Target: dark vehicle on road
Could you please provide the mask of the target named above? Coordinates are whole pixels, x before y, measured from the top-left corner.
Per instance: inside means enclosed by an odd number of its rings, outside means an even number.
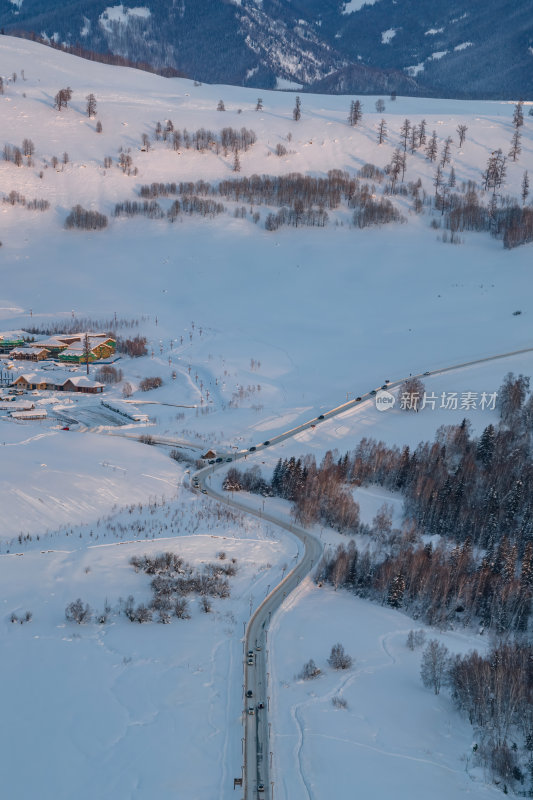
[[[256,447],[254,446],[252,446],[249,448],[249,452],[253,452],[256,451]]]
[[[323,420],[324,419],[324,415],[322,414],[318,416],[319,421],[320,420]]]
[[[270,444],[270,440],[266,440],[263,444],[265,446],[271,445]]]

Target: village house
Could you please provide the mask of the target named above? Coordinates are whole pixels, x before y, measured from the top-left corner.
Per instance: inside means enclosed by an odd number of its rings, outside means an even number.
[[[47,348],[40,346],[42,347],[17,347],[9,352],[9,358],[17,360],[26,360],[35,362],[45,360],[50,357],[50,352]]]
[[[86,393],[99,393],[103,392],[104,384],[91,380],[86,375],[62,377],[60,378],[35,372],[20,375],[13,381],[12,386],[27,390],[58,391],[64,391]]]
[[[49,352],[51,357],[55,358],[64,350],[68,347],[68,343],[57,337],[50,337],[49,339],[37,342],[29,343],[29,346],[37,349],[44,346]]]
[[[64,335],[60,334],[43,341],[31,343],[31,347],[36,349],[45,347],[49,352],[51,357],[65,363],[86,363],[85,344],[85,337],[87,337],[90,351],[89,362],[108,358],[115,353],[116,341],[106,334],[101,334],[86,332],[74,334]]]
[[[0,354],[9,354],[13,348],[18,347],[24,345],[24,339],[18,336],[12,335],[0,335]]]
[[[60,362],[71,363],[86,363],[85,341],[81,340],[72,343],[64,350],[59,354],[58,359]],[[109,358],[114,352],[114,346],[108,343],[94,337],[88,337],[89,360],[92,362],[97,360]]]

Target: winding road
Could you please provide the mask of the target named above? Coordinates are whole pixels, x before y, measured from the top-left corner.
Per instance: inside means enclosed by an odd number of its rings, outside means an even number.
[[[285,521],[265,511],[256,510],[210,487],[205,481],[215,470],[227,466],[228,461],[234,462],[277,444],[365,402],[371,401],[379,389],[391,390],[398,387],[405,381],[405,377],[384,384],[309,420],[248,449],[226,454],[220,461],[214,461],[191,475],[191,488],[202,492],[227,505],[270,522],[288,531],[299,539],[304,545],[304,554],[296,565],[268,595],[255,611],[248,623],[243,644],[244,678],[243,718],[244,730],[244,800],[274,800],[274,783],[271,779],[271,724],[268,720],[270,694],[268,664],[268,627],[271,617],[304,577],[308,575],[318,562],[323,552],[322,542],[307,530]],[[433,376],[484,363],[517,355],[533,352],[533,347],[482,358],[410,376],[408,378],[421,378]]]

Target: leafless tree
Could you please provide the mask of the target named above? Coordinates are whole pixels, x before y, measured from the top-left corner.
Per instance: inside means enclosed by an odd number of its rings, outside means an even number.
[[[401,408],[405,410],[412,410],[417,411],[421,405],[425,389],[424,385],[421,379],[416,377],[407,378],[400,387],[399,394]]]
[[[30,157],[34,154],[35,150],[35,146],[32,140],[25,138],[22,143],[22,147],[24,155]]]
[[[461,148],[463,145],[465,141],[466,135],[466,133],[468,129],[466,125],[464,124],[459,124],[456,129],[459,139],[459,147]]]
[[[439,694],[446,675],[449,659],[449,652],[446,646],[434,639],[430,640],[423,654],[421,664],[421,675],[422,681],[425,687],[434,689],[435,696]]]
[[[382,144],[387,137],[387,127],[385,119],[382,118],[378,126],[378,144]]]
[[[67,109],[72,96],[72,91],[70,87],[59,90],[54,99],[54,105],[57,110],[60,111],[64,108]]]

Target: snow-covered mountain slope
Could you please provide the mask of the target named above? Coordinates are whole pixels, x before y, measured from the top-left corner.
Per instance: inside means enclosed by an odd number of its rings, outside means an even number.
[[[375,93],[390,85],[394,91],[415,95],[431,93],[455,96],[500,97],[529,96],[533,90],[531,51],[533,44],[533,0],[516,3],[511,0],[382,0],[367,3],[341,0],[206,0],[200,3],[189,0],[149,0],[144,5],[109,4],[103,0],[56,2],[0,0],[0,25],[7,30],[21,30],[61,42],[147,61],[158,67],[174,67],[199,80],[271,88],[280,80],[289,80],[310,87],[327,78],[319,89],[333,92],[356,91]],[[368,68],[364,73],[357,72],[358,65]]]
[[[233,152],[185,148],[182,134],[203,128],[219,135],[222,128],[254,130],[257,142],[240,156],[240,177],[264,174],[278,176],[296,172],[324,178],[331,169],[355,176],[366,162],[384,169],[401,143],[400,128],[407,117],[416,126],[425,118],[429,137],[435,129],[440,153],[447,137],[453,140],[446,178],[454,167],[458,187],[470,179],[479,183],[489,155],[500,146],[507,152],[512,134],[513,104],[399,98],[378,115],[372,98],[363,98],[363,119],[355,128],[346,124],[351,97],[303,96],[301,121],[293,122],[294,94],[262,92],[264,111],[256,111],[257,91],[205,85],[89,62],[22,40],[5,37],[0,42],[0,75],[18,75],[1,96],[3,143],[14,149],[30,138],[35,145],[32,166],[0,161],[1,190],[5,200],[11,191],[51,204],[45,212],[4,201],[0,216],[3,267],[0,304],[8,317],[29,324],[29,309],[43,313],[74,309],[101,315],[135,313],[170,320],[201,320],[215,330],[243,331],[290,353],[282,368],[285,397],[336,402],[347,390],[346,371],[354,375],[354,346],[357,341],[357,373],[365,380],[382,381],[382,369],[408,372],[433,362],[462,361],[464,356],[501,351],[530,340],[525,314],[512,319],[511,312],[528,304],[530,246],[507,252],[487,234],[464,234],[464,245],[453,246],[438,241],[439,231],[430,227],[431,216],[413,213],[410,197],[398,194],[392,201],[408,222],[362,231],[349,227],[353,212],[344,205],[329,209],[328,227],[265,230],[266,215],[280,206],[262,203],[241,213],[242,203],[222,198],[225,210],[214,219],[184,214],[178,220],[113,217],[115,203],[141,201],[140,187],[155,182],[219,181],[236,177]],[[510,160],[502,192],[518,199],[524,170],[532,171],[532,119],[525,110],[521,154],[515,164]],[[65,218],[76,203],[108,216],[108,230],[93,233],[64,230]],[[435,168],[421,149],[407,156],[405,183],[421,181],[421,190],[433,196]],[[157,122],[171,119],[182,136],[180,148],[153,136]],[[73,88],[69,107],[59,112],[53,108],[55,94],[65,85]],[[390,336],[374,336],[373,308],[395,341],[395,356],[389,357]],[[97,99],[97,118],[87,118],[85,97],[92,91]],[[384,144],[377,145],[377,128],[383,116],[390,131]],[[456,130],[460,123],[468,127],[465,144],[459,148]],[[174,198],[156,198],[165,213]],[[143,133],[150,139],[150,151],[141,151]],[[129,155],[132,164],[123,170],[119,159]],[[315,334],[318,319],[326,321],[320,335]],[[226,112],[216,111],[219,100],[224,99]],[[326,264],[335,264],[333,272],[323,273]],[[317,383],[316,363],[324,375]],[[406,297],[406,285],[418,287]],[[374,184],[381,197],[383,182]]]
[[[184,213],[176,219],[114,216],[115,203],[142,202],[140,187],[154,183],[206,181],[216,187],[221,180],[236,178],[234,153],[184,146],[183,131],[208,130],[218,137],[222,128],[254,130],[258,141],[240,156],[240,177],[296,173],[325,178],[331,169],[356,177],[367,162],[382,170],[401,146],[400,128],[407,117],[416,126],[425,118],[429,137],[435,129],[440,153],[447,137],[452,137],[451,162],[444,168],[447,181],[454,167],[458,192],[469,179],[479,184],[490,153],[501,147],[507,152],[512,134],[512,103],[399,98],[378,115],[372,98],[363,98],[363,119],[355,128],[346,124],[351,97],[303,96],[301,121],[293,121],[294,94],[262,92],[264,111],[256,111],[257,91],[205,85],[89,62],[26,41],[3,37],[0,49],[0,74],[19,76],[0,97],[5,144],[14,149],[30,138],[36,148],[30,166],[0,161],[2,199],[17,191],[27,202],[2,202],[0,215],[2,268],[0,299],[5,328],[29,326],[33,315],[74,310],[95,317],[132,316],[149,318],[157,357],[160,337],[180,337],[194,319],[210,329],[214,338],[193,344],[193,350],[162,354],[158,368],[166,380],[174,368],[167,359],[179,357],[183,370],[197,358],[221,414],[239,385],[260,384],[262,396],[240,401],[242,417],[235,414],[219,428],[212,415],[196,423],[220,440],[258,420],[256,405],[275,427],[280,408],[287,408],[293,420],[306,414],[310,405],[335,404],[350,391],[383,382],[384,372],[400,375],[529,344],[530,245],[508,252],[486,233],[464,233],[458,246],[441,241],[440,214],[415,213],[409,193],[392,196],[392,203],[407,222],[362,230],[352,227],[352,211],[345,202],[329,210],[327,227],[264,229],[269,213],[278,213],[279,203],[238,201],[208,194],[225,208],[214,217]],[[510,159],[502,192],[518,199],[524,171],[532,172],[532,119],[525,108],[521,155],[514,164]],[[419,182],[428,199],[434,195],[435,168],[421,149],[407,156],[405,186]],[[108,216],[107,230],[92,232],[64,230],[65,218],[77,203]],[[154,136],[156,124],[170,119],[183,138],[179,149]],[[69,107],[59,112],[53,108],[55,94],[65,85],[73,88]],[[97,118],[87,118],[85,99],[93,91],[97,101]],[[390,132],[382,146],[377,144],[377,129],[383,116]],[[175,200],[171,196],[155,198],[164,216]],[[458,147],[457,125],[468,126],[464,147]],[[33,199],[51,204],[44,212],[27,207]],[[385,183],[376,172],[375,196],[381,198]],[[222,361],[234,364],[235,380],[228,380]],[[151,149],[142,152],[142,134],[147,135]],[[250,359],[261,361],[261,369],[249,369]],[[226,112],[216,111],[219,100],[224,99]],[[130,167],[119,166],[124,157],[132,158]]]
[[[205,85],[82,60],[28,41],[0,36],[0,70],[6,89],[0,97],[1,144],[9,160],[0,160],[0,331],[78,323],[88,317],[104,326],[116,316],[139,323],[130,330],[148,337],[148,355],[118,362],[133,385],[135,403],[149,397],[150,432],[192,440],[225,453],[255,444],[386,380],[531,344],[531,244],[508,251],[487,233],[461,233],[457,245],[445,241],[439,213],[427,203],[417,213],[409,183],[427,200],[434,195],[435,166],[420,147],[408,153],[403,190],[384,198],[381,170],[402,147],[400,130],[406,118],[437,133],[439,155],[448,137],[454,139],[444,171],[448,185],[454,167],[458,197],[469,180],[478,183],[493,150],[509,151],[513,103],[399,98],[377,113],[374,97],[360,98],[364,115],[355,128],[346,124],[352,97],[303,95],[300,122],[293,121],[295,94],[262,92],[263,110],[257,110],[257,90]],[[186,469],[137,443],[109,446],[110,436],[56,430],[46,439],[54,422],[12,422],[0,418],[4,508],[19,503],[9,522],[32,531],[32,541],[2,541],[0,563],[3,607],[1,681],[7,689],[0,742],[4,756],[3,786],[8,797],[62,799],[235,798],[233,778],[241,773],[242,623],[297,557],[296,542],[269,529],[262,520],[246,523],[187,491]],[[273,622],[270,698],[276,799],[307,798],[306,781],[352,793],[355,773],[370,797],[378,782],[383,798],[392,791],[387,775],[401,776],[400,798],[416,798],[421,785],[439,800],[465,793],[478,800],[497,796],[482,774],[460,760],[471,744],[471,730],[446,700],[421,689],[418,658],[402,644],[413,623],[395,612],[352,601],[344,592],[313,588],[306,579]],[[149,602],[149,578],[133,571],[128,558],[169,550],[198,565],[223,550],[239,564],[230,599],[217,599],[208,615],[191,599],[192,619],[137,626],[120,613],[119,597]],[[227,198],[219,191],[220,181],[266,175],[273,179],[296,172],[315,179],[360,181],[371,200],[389,199],[406,221],[359,229],[347,200],[327,202],[328,225],[264,227],[284,201],[271,196]],[[345,447],[364,434],[414,442],[428,435],[431,411],[402,420],[401,411],[379,425],[380,412],[366,404],[358,416],[339,417],[278,446],[279,455]],[[293,676],[311,656],[325,669],[328,649],[341,637],[358,662],[350,676],[323,675],[313,698]],[[509,163],[502,192],[518,199],[525,170],[533,171],[532,119],[526,105],[519,158]],[[188,183],[183,193],[152,197],[164,215],[114,216],[115,203],[143,203],[142,185]],[[428,380],[436,390],[496,390],[502,376],[493,371]],[[57,523],[63,523],[77,501],[86,525],[62,527],[35,541],[40,519],[50,528],[62,497],[38,499],[56,485],[69,496]],[[79,626],[65,620],[65,606],[79,597],[100,612],[109,604],[108,622]],[[76,203],[109,219],[105,230],[66,230],[66,217]],[[222,203],[221,213],[165,215],[175,201],[195,194],[201,200]],[[221,142],[221,129],[255,131],[256,143],[235,154]],[[160,376],[164,385],[141,397],[136,387],[145,376]],[[334,711],[329,698],[342,689],[350,710]],[[54,109],[54,97],[70,86],[69,108]],[[526,359],[501,363],[501,372],[528,369]],[[245,463],[270,467],[263,450]],[[107,385],[104,398],[117,400],[122,386]],[[388,138],[378,146],[380,119],[387,120]],[[464,650],[478,645],[479,637],[460,636]],[[147,493],[173,500],[139,505]],[[96,99],[96,118],[85,112],[90,92]],[[103,485],[108,495],[91,504],[90,494]],[[132,504],[108,518],[112,502]],[[459,636],[437,634],[457,650]],[[463,146],[458,147],[458,125],[468,128]],[[334,546],[347,538],[330,531]],[[24,483],[24,503],[14,499]]]

